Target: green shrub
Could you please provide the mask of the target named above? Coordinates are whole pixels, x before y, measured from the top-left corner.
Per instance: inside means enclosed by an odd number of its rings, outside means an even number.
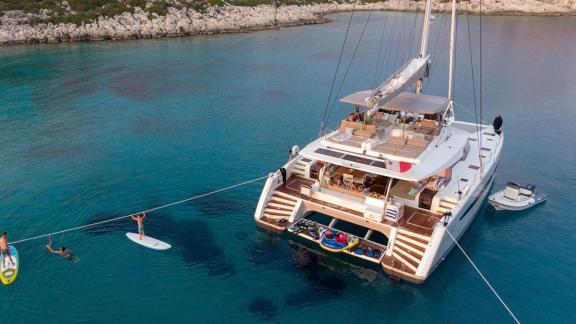
[[[147,3],[147,0],[128,0],[127,3],[132,7],[141,7],[139,8],[144,9]]]
[[[208,3],[212,6],[224,6],[225,2],[222,0],[208,0]]]
[[[169,5],[164,1],[155,1],[152,6],[146,10],[150,13],[155,13],[158,15],[164,15],[167,13]]]

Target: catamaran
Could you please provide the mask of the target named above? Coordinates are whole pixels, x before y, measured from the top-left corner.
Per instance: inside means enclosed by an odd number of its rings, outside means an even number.
[[[422,93],[424,79],[430,75],[431,58],[427,51],[430,27],[432,1],[428,0],[425,5],[419,55],[405,63],[389,78],[376,88],[357,92],[344,97],[339,100],[354,107],[353,113],[340,122],[338,129],[330,132],[323,130],[318,138],[301,149],[294,147],[289,161],[276,172],[270,174],[263,188],[254,216],[256,224],[272,231],[287,231],[335,253],[342,253],[381,265],[390,276],[416,283],[423,283],[445,258],[473,221],[489,192],[500,159],[504,138],[501,116],[496,116],[493,125],[456,121],[454,110],[454,64],[456,17],[456,0],[452,2],[449,57],[448,92],[446,97]],[[344,232],[345,224],[351,224],[364,230],[361,235]],[[322,223],[311,219],[314,214],[326,215],[330,221]],[[385,240],[374,238],[384,236]]]

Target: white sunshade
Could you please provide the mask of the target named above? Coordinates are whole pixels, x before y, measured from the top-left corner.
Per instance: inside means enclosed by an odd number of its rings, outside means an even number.
[[[421,94],[417,94],[406,92],[402,92],[389,101],[377,108],[390,110],[426,114],[433,114],[441,112],[447,108],[449,99],[445,97],[434,96]],[[367,107],[366,99],[372,95],[372,90],[364,90],[351,94],[339,100],[342,102]]]

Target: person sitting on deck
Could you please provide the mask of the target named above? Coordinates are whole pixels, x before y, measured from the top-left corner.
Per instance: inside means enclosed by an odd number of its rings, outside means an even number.
[[[364,114],[358,111],[355,111],[357,112],[350,113],[347,118],[346,120],[352,122],[360,122],[364,121]]]
[[[353,182],[351,185],[352,190],[358,192],[362,192],[363,190],[362,186]]]
[[[340,187],[342,184],[342,175],[336,175],[336,176],[329,179],[330,181],[330,185],[337,186],[335,187]]]

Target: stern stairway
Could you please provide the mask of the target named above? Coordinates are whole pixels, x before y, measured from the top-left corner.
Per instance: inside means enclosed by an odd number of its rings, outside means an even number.
[[[268,228],[280,231],[284,231],[289,224],[288,220],[292,214],[297,202],[297,198],[289,194],[279,191],[275,191],[268,201],[263,210],[262,218],[259,220]]]
[[[394,244],[392,254],[391,256],[387,256],[383,261],[385,268],[390,268],[394,272],[406,273],[411,275],[415,274],[430,240],[430,237],[425,235],[419,234],[400,228],[399,227]]]

